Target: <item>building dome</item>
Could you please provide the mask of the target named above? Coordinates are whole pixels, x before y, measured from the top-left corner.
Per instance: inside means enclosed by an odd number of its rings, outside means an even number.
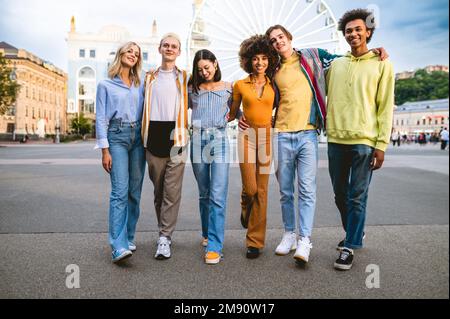
[[[120,26],[114,25],[110,25],[104,27],[100,29],[99,34],[112,41],[118,41],[123,42],[127,41],[130,37],[130,35],[129,31],[125,28]]]

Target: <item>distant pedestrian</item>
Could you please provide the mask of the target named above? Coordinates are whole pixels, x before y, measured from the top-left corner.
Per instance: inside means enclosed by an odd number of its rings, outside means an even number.
[[[395,130],[392,134],[391,139],[394,147],[395,147],[396,143],[399,148],[400,146],[401,140],[401,136],[400,132],[399,132]]]
[[[418,142],[420,146],[425,146],[427,143],[427,141],[425,133],[421,132],[423,133],[420,133],[417,139]]]
[[[441,144],[441,150],[446,150],[447,146],[448,146],[449,138],[449,133],[447,129],[445,127],[440,134]]]
[[[97,149],[102,149],[102,163],[104,170],[110,174],[111,182],[111,189],[109,215],[109,240],[112,250],[112,261],[117,262],[131,256],[132,251],[136,250],[135,237],[136,226],[140,213],[140,200],[145,168],[145,155],[140,133],[143,104],[143,87],[140,77],[142,56],[140,47],[135,42],[129,42],[118,49],[114,61],[110,67],[108,73],[109,78],[100,82],[97,87],[96,104],[96,125]]]

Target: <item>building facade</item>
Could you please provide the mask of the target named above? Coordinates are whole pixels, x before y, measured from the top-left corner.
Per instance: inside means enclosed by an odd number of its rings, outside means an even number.
[[[424,68],[424,69],[427,73],[438,72],[436,71],[449,73],[449,68],[448,66],[440,65],[431,65]],[[396,74],[396,80],[400,80],[413,78],[419,69],[416,70],[408,71],[401,72]]]
[[[151,36],[138,38],[132,36],[125,28],[113,25],[104,27],[97,33],[81,33],[76,30],[75,18],[72,17],[71,24],[71,28],[67,38],[68,50],[68,105],[67,112],[70,119],[82,113],[88,118],[92,120],[92,125],[95,129],[96,91],[96,87],[99,82],[107,77],[108,68],[114,59],[117,50],[120,46],[129,41],[134,41],[141,47],[143,58],[143,71],[147,71],[152,68],[156,67],[160,58],[158,53],[159,41],[156,22],[154,20],[151,32]]]
[[[413,135],[423,132],[426,133],[432,133],[439,132],[443,126],[444,127],[449,128],[449,99],[443,99],[439,100],[414,102],[409,102],[397,107],[394,113],[394,118],[393,129],[402,132],[402,134]]]
[[[25,135],[31,138],[36,137],[43,138],[47,135],[66,134],[67,130],[66,110],[67,108],[67,74],[50,63],[45,61],[29,52],[22,49],[18,49],[7,43],[1,41],[0,46],[0,53],[6,58],[8,65],[20,87],[16,101],[5,115],[0,117],[0,133],[4,138],[17,140]]]

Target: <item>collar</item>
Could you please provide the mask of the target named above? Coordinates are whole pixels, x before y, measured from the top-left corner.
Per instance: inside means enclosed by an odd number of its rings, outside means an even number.
[[[119,75],[117,75],[112,79],[111,80],[112,82],[116,84],[125,88],[130,89],[134,87],[134,83],[131,84],[131,87],[128,87],[122,80]]]
[[[161,69],[161,66],[159,67],[155,70],[151,70],[147,73],[153,74],[151,75],[157,76],[157,75]],[[172,70],[178,75],[182,74],[182,70],[180,69],[175,65],[174,69]]]
[[[251,76],[250,74],[248,77],[244,79],[244,82],[247,83],[252,83]],[[271,80],[270,79],[267,75],[265,76],[266,80],[266,84],[271,84]]]

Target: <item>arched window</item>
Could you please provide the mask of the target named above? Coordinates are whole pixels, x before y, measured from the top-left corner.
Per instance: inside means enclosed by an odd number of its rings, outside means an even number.
[[[82,79],[95,79],[95,73],[93,69],[89,67],[83,67],[79,72],[79,78]]]
[[[94,104],[96,93],[96,74],[93,68],[89,67],[90,66],[86,66],[79,70],[78,77],[78,99],[77,103],[79,112],[88,113],[95,114],[95,102]]]

